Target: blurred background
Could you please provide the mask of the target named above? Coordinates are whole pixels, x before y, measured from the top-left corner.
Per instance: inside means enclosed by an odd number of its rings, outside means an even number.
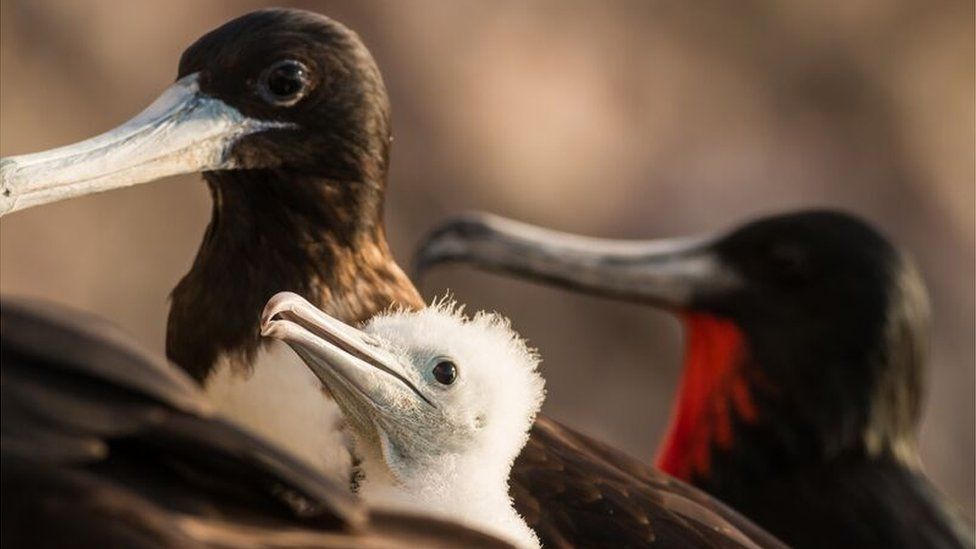
[[[440,218],[466,209],[487,210],[564,230],[606,237],[659,237],[724,229],[757,215],[813,206],[844,207],[871,220],[918,258],[934,302],[934,334],[922,439],[925,465],[937,484],[973,515],[974,503],[974,155],[974,4],[968,0],[833,0],[821,2],[618,1],[608,2],[427,1],[280,2],[331,15],[359,32],[376,57],[390,91],[396,136],[387,206],[389,233],[398,259],[405,265],[418,238]],[[203,32],[265,3],[253,1],[1,0],[0,10],[0,155],[18,154],[62,145],[111,128],[142,109],[174,78],[180,52]],[[0,222],[0,293],[45,297],[99,313],[126,327],[149,347],[162,351],[169,291],[189,267],[210,215],[209,195],[194,175],[17,213]],[[549,391],[546,412],[644,459],[651,459],[665,427],[680,369],[682,341],[678,322],[663,313],[529,285],[459,267],[441,270],[421,285],[428,298],[449,288],[472,307],[501,310],[542,352]]]

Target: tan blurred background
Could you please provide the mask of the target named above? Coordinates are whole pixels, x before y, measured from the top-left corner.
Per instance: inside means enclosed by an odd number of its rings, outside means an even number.
[[[602,2],[424,1],[402,2],[286,2],[335,17],[360,32],[384,72],[394,109],[395,142],[387,218],[397,257],[406,264],[418,236],[443,216],[467,209],[487,210],[566,230],[608,237],[668,236],[721,229],[761,213],[813,206],[843,207],[869,218],[918,257],[934,301],[935,318],[930,387],[922,434],[925,464],[939,486],[974,513],[974,8],[971,1],[919,1],[733,2],[707,1]],[[112,127],[146,106],[173,78],[181,51],[203,32],[263,2],[163,0],[149,2],[2,0],[0,10],[0,155],[23,153],[68,143]],[[97,312],[127,327],[150,347],[162,351],[168,292],[189,266],[210,214],[209,197],[196,176],[180,178],[19,213],[0,223],[0,292],[43,296]],[[680,367],[681,337],[677,321],[663,314],[454,268],[435,274],[422,286],[429,297],[448,287],[472,307],[500,309],[543,351],[549,383],[548,414],[649,460],[664,429]]]

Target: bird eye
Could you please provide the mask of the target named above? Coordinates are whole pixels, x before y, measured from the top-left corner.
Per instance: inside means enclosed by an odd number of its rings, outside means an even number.
[[[772,247],[769,254],[769,259],[775,274],[781,281],[789,283],[798,283],[806,281],[809,275],[809,263],[807,255],[803,250],[794,246],[782,245]]]
[[[458,374],[458,370],[456,364],[448,360],[441,360],[433,368],[432,373],[435,379],[440,383],[444,385],[451,385],[456,381]]]
[[[260,91],[262,98],[269,103],[276,106],[290,106],[298,102],[308,91],[310,87],[309,71],[305,65],[295,60],[281,60],[270,66],[262,75],[260,82]]]

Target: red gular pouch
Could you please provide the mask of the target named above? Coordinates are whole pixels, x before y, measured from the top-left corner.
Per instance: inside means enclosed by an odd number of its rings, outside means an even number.
[[[682,480],[690,481],[693,475],[706,476],[710,469],[710,456],[713,448],[730,449],[733,443],[732,413],[746,423],[756,421],[758,414],[745,373],[746,347],[742,331],[734,322],[711,315],[699,313],[684,313],[682,317],[686,327],[687,338],[684,368],[670,426],[656,461],[660,469]]]

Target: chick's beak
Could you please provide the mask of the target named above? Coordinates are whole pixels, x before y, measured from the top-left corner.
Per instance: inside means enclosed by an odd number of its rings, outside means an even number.
[[[412,409],[436,406],[410,380],[399,360],[383,349],[381,343],[366,333],[347,325],[323,312],[295,293],[281,292],[270,299],[262,315],[262,334],[285,342],[298,354],[321,382],[328,387],[347,416],[366,424],[378,415],[393,416],[406,414]]]
[[[197,72],[182,78],[169,87],[144,111],[119,127],[97,136],[77,143],[46,151],[0,159],[0,216],[16,211],[61,200],[133,185],[179,174],[236,167],[228,152],[236,140],[245,135],[268,129],[289,126],[285,123],[257,120],[246,117],[233,107],[200,91]]]

